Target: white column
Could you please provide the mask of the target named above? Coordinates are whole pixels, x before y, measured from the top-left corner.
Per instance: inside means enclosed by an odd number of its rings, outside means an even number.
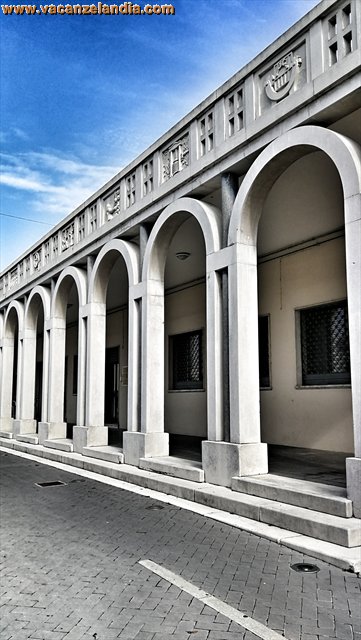
[[[360,392],[361,386],[361,215],[361,195],[357,194],[345,200],[345,240],[348,300],[350,357],[352,393],[352,401],[354,440],[354,457],[346,459],[347,491],[348,496],[353,502],[353,510],[356,517],[361,518],[361,396]]]
[[[259,380],[258,347],[258,312],[257,289],[257,250],[255,246],[243,245],[237,245],[236,260],[229,268],[229,330],[230,352],[230,441],[234,443],[260,443],[260,403]]]
[[[14,337],[6,337],[3,339],[2,358],[2,383],[0,389],[0,407],[1,411],[0,424],[0,429],[2,433],[8,434],[12,434],[12,423],[13,421],[11,417],[12,392],[13,374],[14,352]]]
[[[60,438],[66,438],[66,424],[64,421],[64,386],[65,364],[65,353],[66,323],[65,318],[55,317],[46,324],[50,331],[49,360],[49,382],[48,405],[48,420],[45,422],[40,422],[38,426],[39,440],[39,444],[43,444],[44,440],[48,440]]]
[[[92,302],[80,309],[78,344],[78,391],[77,424],[73,429],[73,435],[74,451],[81,454],[86,446],[106,446],[108,442],[108,430],[104,425],[105,362],[106,342],[106,304]]]
[[[78,360],[77,383],[77,425],[85,425],[85,397],[86,375],[87,345],[87,319],[83,314],[83,308],[79,308],[78,335]]]
[[[268,473],[267,445],[260,442],[259,370],[258,365],[258,318],[257,295],[257,251],[255,246],[239,245],[234,249],[228,268],[229,294],[229,344],[230,400],[230,442],[215,441],[202,442],[202,461],[206,482],[231,487],[233,477]]]
[[[125,462],[138,466],[140,458],[147,457],[169,455],[169,434],[164,432],[164,285],[162,281],[150,280],[140,286],[143,287],[141,322],[142,329],[141,340],[141,420],[140,431],[127,431],[124,435],[124,446]]]
[[[140,330],[140,302],[131,297],[131,289],[129,299],[128,324],[128,409],[127,413],[128,417],[128,421],[127,430],[131,432],[135,432],[139,429],[140,409],[140,400],[139,395],[140,379]]]
[[[207,437],[209,441],[219,441],[223,439],[223,396],[222,373],[222,310],[221,289],[220,276],[214,271],[207,273],[206,296],[206,310],[207,360]]]
[[[22,372],[18,382],[20,389],[20,409],[19,414],[14,422],[14,435],[23,434],[29,434],[36,433],[36,422],[34,418],[35,373],[36,369],[36,345],[37,343],[36,330],[32,329],[25,329],[23,332],[23,340],[18,341],[22,345]]]
[[[150,280],[146,285],[146,291],[142,301],[142,369],[141,374],[142,388],[141,433],[164,432],[164,284],[160,281]]]
[[[45,423],[48,419],[48,403],[49,381],[49,369],[50,335],[50,331],[46,329],[45,322],[44,322],[43,345],[43,360],[42,383],[42,396],[41,419]]]

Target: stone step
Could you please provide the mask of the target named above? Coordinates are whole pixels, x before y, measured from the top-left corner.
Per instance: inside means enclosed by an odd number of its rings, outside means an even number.
[[[237,492],[227,488],[207,485],[195,490],[195,501],[213,508],[227,511],[234,514],[279,527],[283,529],[346,547],[355,547],[361,545],[361,520],[354,518],[346,518],[328,514],[255,496]]]
[[[117,446],[103,446],[99,447],[93,446],[88,446],[83,448],[83,455],[105,461],[109,462],[120,463],[124,463],[124,457],[123,450]]]
[[[140,459],[140,468],[145,470],[152,471],[162,474],[195,482],[204,482],[204,472],[202,468],[201,462],[180,458],[173,456],[168,456],[166,457],[162,457],[144,458]]]
[[[33,434],[17,434],[16,439],[18,441],[27,443],[32,444],[38,444],[39,439],[37,434],[31,433]]]
[[[45,440],[43,444],[44,447],[51,448],[67,452],[73,452],[73,443],[72,439],[69,439],[65,438],[63,439],[55,439]]]
[[[0,437],[8,439],[12,439],[13,438],[13,434],[12,432],[4,431],[0,431]]]
[[[264,474],[259,476],[247,477],[234,477],[232,480],[232,489],[235,491],[308,509],[346,518],[352,517],[352,501],[347,498],[345,488],[317,483],[303,480],[279,476],[272,474]]]

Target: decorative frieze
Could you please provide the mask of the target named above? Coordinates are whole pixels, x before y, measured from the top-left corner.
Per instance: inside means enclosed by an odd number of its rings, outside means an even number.
[[[50,259],[50,240],[48,240],[48,241],[44,243],[44,262],[46,266],[49,263]]]
[[[80,242],[85,236],[85,213],[81,213],[78,217],[78,241]]]
[[[97,228],[98,224],[97,213],[97,204],[95,203],[94,205],[90,206],[89,211],[89,225],[90,233],[94,232]]]
[[[63,229],[62,228],[61,235],[61,248],[62,252],[66,251],[68,249],[72,246],[74,245],[74,222],[72,222],[72,223]]]
[[[189,165],[189,135],[187,132],[183,137],[176,140],[166,149],[162,153],[163,181],[166,181]]]
[[[111,219],[115,216],[120,214],[121,205],[120,194],[120,188],[118,188],[111,196],[106,199],[105,209],[106,215],[106,219],[107,221]]]
[[[293,49],[288,51],[265,69],[261,73],[259,77],[259,115],[290,95],[297,91],[306,84],[307,80],[306,49],[305,41],[295,45]]]
[[[33,271],[39,271],[41,267],[41,248],[37,250],[32,254],[32,259]]]
[[[9,274],[9,289],[11,289],[15,287],[18,283],[18,270],[17,266],[11,270]]]
[[[53,258],[55,258],[58,256],[59,250],[59,241],[58,234],[57,234],[53,236],[51,241],[52,243],[52,250]]]
[[[271,73],[269,74],[265,84],[265,92],[269,99],[273,101],[278,101],[288,95],[295,82],[299,68],[301,67],[302,59],[300,56],[295,56],[293,52],[290,52],[274,65]]]

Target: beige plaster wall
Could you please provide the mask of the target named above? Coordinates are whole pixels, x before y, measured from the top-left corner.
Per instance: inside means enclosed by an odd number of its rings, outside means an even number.
[[[170,433],[195,436],[206,437],[207,433],[207,411],[206,407],[207,401],[206,391],[169,391],[169,354],[168,350],[169,336],[198,329],[203,329],[204,348],[203,353],[203,366],[204,383],[206,387],[206,357],[205,348],[206,334],[205,305],[206,299],[205,284],[200,284],[177,292],[171,293],[165,297],[165,430]]]
[[[344,239],[339,238],[259,265],[259,314],[270,314],[271,390],[261,391],[261,409],[262,441],[270,443],[347,452],[353,452],[352,414],[351,409],[351,392],[349,388],[298,388],[296,346],[297,337],[296,330],[295,311],[300,308],[346,298]]]

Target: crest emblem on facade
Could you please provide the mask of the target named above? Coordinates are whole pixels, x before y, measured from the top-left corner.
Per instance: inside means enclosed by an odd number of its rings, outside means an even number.
[[[293,51],[289,53],[277,62],[273,67],[272,73],[269,75],[265,85],[265,91],[268,98],[273,101],[278,101],[285,97],[290,91],[295,82],[299,68],[302,63],[301,57],[293,55]]]

